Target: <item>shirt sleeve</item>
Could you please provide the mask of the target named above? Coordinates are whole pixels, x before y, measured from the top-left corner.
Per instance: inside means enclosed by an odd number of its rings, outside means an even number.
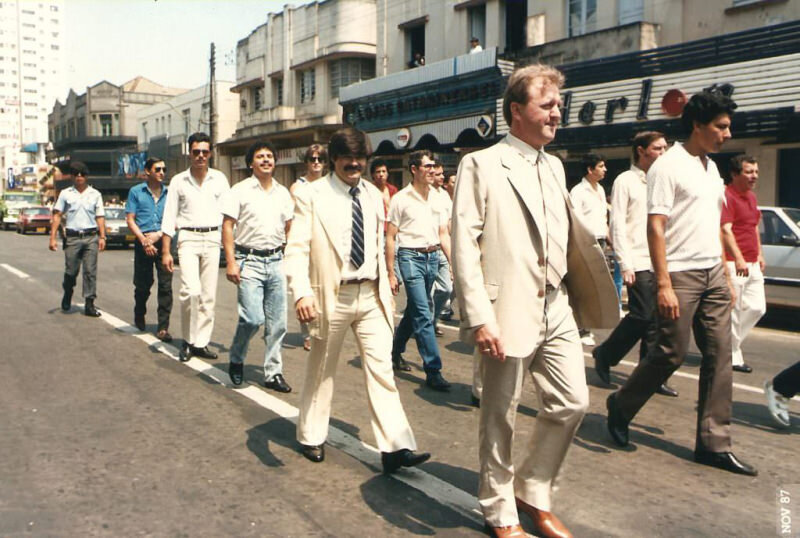
[[[617,178],[613,185],[611,195],[611,207],[610,232],[615,253],[622,270],[633,270],[633,265],[630,258],[630,251],[627,233],[627,209],[629,197],[628,186],[625,175]]]
[[[285,199],[283,215],[282,215],[284,223],[293,219],[295,207],[295,203],[293,198],[287,191],[285,195]]]
[[[675,191],[674,179],[671,174],[663,173],[659,173],[658,169],[654,170],[652,166],[647,175],[648,209],[648,214],[670,215],[674,203]]]
[[[161,230],[165,234],[174,237],[175,233],[176,223],[178,208],[178,200],[180,196],[178,184],[174,177],[169,187],[163,213]]]
[[[241,208],[239,197],[237,193],[238,189],[231,189],[221,194],[221,206],[223,215],[238,221],[239,219]]]
[[[105,214],[103,201],[102,196],[99,191],[96,191],[95,208],[95,218],[104,217]]]
[[[135,187],[132,187],[129,191],[125,206],[125,212],[128,214],[136,214],[138,209],[138,200],[137,200]]]
[[[724,203],[722,204],[721,219],[721,224],[733,223],[735,219],[735,211],[730,196],[726,188],[724,195]]]
[[[400,206],[399,202],[400,198],[392,198],[390,203],[389,210],[387,218],[389,222],[393,224],[399,228],[401,215]]]
[[[65,194],[66,191],[62,191],[59,196],[55,204],[54,203],[53,211],[57,211],[61,213],[65,212],[66,205]]]

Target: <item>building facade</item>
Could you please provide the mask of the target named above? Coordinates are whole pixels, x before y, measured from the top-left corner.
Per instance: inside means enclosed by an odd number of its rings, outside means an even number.
[[[340,90],[349,84],[374,77],[376,42],[375,0],[323,0],[296,7],[288,5],[280,12],[269,14],[265,23],[259,26],[237,44],[237,79],[232,91],[239,95],[240,119],[233,137],[219,145],[220,155],[231,159],[232,165],[231,178],[234,182],[250,176],[243,159],[248,146],[258,139],[267,138],[275,144],[279,154],[275,177],[287,186],[305,171],[300,157],[310,144],[327,142],[331,134],[342,125],[342,110],[339,104]]]

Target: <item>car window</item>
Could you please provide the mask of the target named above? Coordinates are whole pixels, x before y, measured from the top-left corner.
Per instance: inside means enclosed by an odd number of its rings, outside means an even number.
[[[794,222],[800,228],[800,209],[784,208],[784,212],[792,222]]]
[[[123,208],[105,208],[105,218],[113,220],[124,220],[125,217]]]
[[[763,245],[778,245],[782,244],[780,240],[783,235],[794,235],[790,228],[781,219],[774,211],[768,210],[762,210],[762,221],[759,227],[761,236],[761,241]]]

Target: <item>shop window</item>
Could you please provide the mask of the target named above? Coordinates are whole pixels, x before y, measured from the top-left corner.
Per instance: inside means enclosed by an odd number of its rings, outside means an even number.
[[[315,68],[310,68],[312,69],[303,70],[298,73],[300,92],[300,104],[306,104],[311,102],[314,100],[316,91],[315,84]]]
[[[345,59],[335,60],[330,62],[330,70],[331,96],[338,98],[340,88],[365,80],[371,79],[375,77],[375,64],[374,60],[366,58],[347,58]]]
[[[597,24],[597,0],[566,0],[567,4],[567,33],[568,37],[579,36],[596,30]]]

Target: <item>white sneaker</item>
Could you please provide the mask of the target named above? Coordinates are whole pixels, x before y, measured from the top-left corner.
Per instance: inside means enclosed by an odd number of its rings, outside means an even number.
[[[776,425],[783,428],[788,428],[791,424],[788,408],[789,399],[776,392],[773,387],[771,380],[767,380],[764,385],[764,388],[767,400],[767,405],[770,413]]]

